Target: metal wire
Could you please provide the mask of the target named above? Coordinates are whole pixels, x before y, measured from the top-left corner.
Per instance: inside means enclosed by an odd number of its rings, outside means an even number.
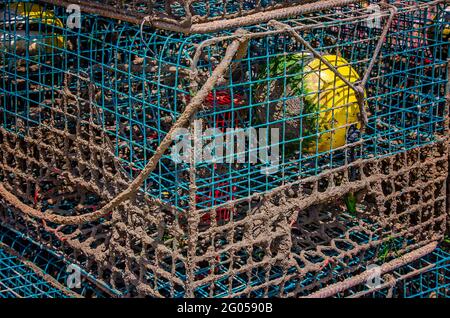
[[[18,260],[18,258],[9,254],[0,249],[0,298],[63,298],[67,297],[64,293],[52,286],[33,272],[32,270]]]
[[[4,108],[3,119],[7,129],[18,131],[17,121],[27,127],[44,124],[45,118],[35,112],[34,104],[50,110],[44,103],[58,98],[63,89],[83,89],[86,83],[71,83],[72,88],[59,87],[67,74],[87,74],[86,80],[94,85],[95,104],[101,118],[93,118],[111,140],[113,151],[130,177],[135,178],[144,168],[176,120],[185,109],[192,93],[189,69],[189,54],[204,37],[198,36],[185,37],[172,34],[167,36],[157,32],[148,34],[149,41],[141,42],[141,32],[138,26],[119,25],[107,20],[90,20],[85,16],[86,27],[93,30],[89,33],[36,22],[36,26],[49,31],[41,35],[43,43],[57,33],[75,48],[50,46],[44,43],[36,56],[22,57],[20,52],[6,51],[10,65],[2,68]],[[284,69],[278,75],[262,68],[281,61],[289,49],[287,58],[295,59],[296,54],[308,51],[306,47],[277,32],[262,39],[268,27],[260,26],[248,46],[250,55],[239,61],[240,71],[250,77],[239,80],[232,79],[213,90],[212,95],[217,96],[220,91],[239,98],[230,98],[230,105],[224,106],[213,101],[210,110],[197,115],[205,122],[206,128],[215,127],[226,118],[225,127],[240,130],[250,127],[259,128],[281,128],[281,137],[278,143],[282,157],[277,175],[267,176],[259,173],[267,163],[228,165],[222,173],[211,163],[200,164],[196,169],[205,171],[196,178],[200,198],[207,197],[209,192],[227,193],[224,198],[244,198],[256,192],[261,193],[306,176],[319,174],[324,170],[345,164],[346,159],[338,134],[357,122],[344,122],[328,128],[312,121],[316,117],[325,118],[351,106],[351,102],[332,105],[337,99],[329,103],[327,112],[319,109],[298,115],[290,115],[290,103],[300,97],[287,93],[291,86],[283,81],[284,77],[308,76],[304,71]],[[429,34],[443,26],[443,22],[430,20],[431,11],[421,10],[398,16],[385,41],[377,68],[371,72],[365,92],[366,96],[364,103],[372,114],[369,121],[370,128],[363,137],[359,146],[359,157],[381,156],[396,153],[429,143],[444,128],[444,90],[446,74],[446,57],[439,55],[445,42],[436,33],[437,42],[426,41]],[[318,14],[290,21],[291,25],[308,24],[308,28],[302,27],[306,40],[320,46],[317,50],[322,54],[338,53],[347,59],[348,65],[341,65],[341,69],[352,68],[361,76],[373,60],[371,51],[382,37],[381,30],[367,27],[364,10],[349,10],[347,17],[354,15],[353,21],[346,22],[340,19],[341,13]],[[182,209],[188,206],[189,179],[183,175],[189,164],[174,164],[169,154],[165,154],[159,166],[143,186],[153,196]],[[212,62],[203,61],[196,72],[208,76],[215,66],[212,61],[224,53],[220,48],[224,43],[221,39],[215,44],[198,50]],[[227,200],[201,199],[199,205],[200,209],[219,205]],[[4,35],[19,32],[20,23],[12,23],[3,31]],[[276,106],[280,108],[281,121],[272,114],[265,118],[263,113]],[[18,99],[20,103],[10,110],[6,98]],[[30,81],[40,89],[21,88],[23,81]],[[317,149],[300,151],[307,144],[316,143]],[[337,81],[328,89],[329,93],[340,89]],[[303,132],[291,134],[290,130],[302,126]],[[247,149],[238,158],[249,157],[251,152]],[[23,73],[17,64],[29,63]],[[217,158],[223,161],[239,159],[224,156]],[[329,122],[338,122],[342,119],[330,118]],[[319,142],[332,137],[331,143]],[[275,95],[271,85],[281,92]],[[40,69],[33,76],[32,68]],[[322,21],[332,21],[323,27]],[[413,25],[423,25],[418,30]],[[386,14],[379,19],[389,18]]]
[[[148,2],[136,1],[124,3],[116,0],[109,1],[90,1],[78,0],[69,2],[64,0],[43,0],[43,2],[68,7],[76,3],[85,12],[136,24],[147,24],[160,29],[191,34],[208,33],[267,22],[272,19],[283,19],[339,6],[344,6],[358,1],[352,0],[336,0],[316,1],[312,0],[288,1],[247,1],[215,1],[162,1]]]
[[[380,4],[380,25],[393,21],[386,29],[367,25],[371,14],[359,3],[339,9],[333,8],[301,15],[283,22],[306,42],[299,42],[286,32],[266,23],[210,34],[181,35],[84,13],[81,29],[69,28],[64,23],[69,15],[63,7],[49,5],[21,7],[10,1],[2,5],[0,28],[0,112],[2,221],[50,247],[63,250],[68,260],[78,263],[125,295],[166,297],[267,295],[288,296],[307,294],[330,283],[332,271],[355,273],[366,264],[397,255],[442,238],[446,216],[443,191],[448,168],[446,91],[447,59],[442,50],[448,45],[441,32],[446,22],[438,17],[444,12],[444,1],[396,1],[397,13],[391,6]],[[201,129],[217,128],[211,139],[219,138],[226,129],[241,131],[252,128],[279,129],[280,138],[272,144],[280,149],[280,160],[274,173],[260,173],[270,167],[270,162],[240,162],[239,158],[250,158],[253,150],[248,146],[236,153],[218,155],[218,159],[233,160],[232,164],[210,160],[175,163],[169,151],[173,129],[184,127],[193,136],[196,119],[202,119]],[[350,194],[361,197],[355,218],[341,202]],[[368,116],[364,131],[361,126],[361,105]],[[356,92],[343,78],[356,87],[363,86],[364,94]],[[202,136],[196,139],[209,143],[211,138]],[[323,275],[310,276],[325,267]],[[267,148],[258,143],[257,152]]]
[[[70,275],[74,272],[59,254],[48,250],[32,241],[24,235],[6,227],[0,225],[0,298],[78,298],[82,297],[93,298],[118,297],[117,292],[100,282],[88,274],[82,269],[80,269],[80,286],[73,286],[71,290],[68,286]]]

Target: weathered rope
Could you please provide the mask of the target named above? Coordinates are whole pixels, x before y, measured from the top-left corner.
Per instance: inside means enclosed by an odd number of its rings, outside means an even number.
[[[205,22],[193,23],[191,18],[180,21],[163,16],[153,15],[150,26],[160,29],[188,34],[211,33],[223,30],[264,23],[274,19],[278,20],[318,11],[329,9],[334,7],[350,5],[359,2],[359,0],[327,0],[301,4],[297,4],[286,7],[265,11],[253,12],[246,15],[218,20],[212,20]],[[148,14],[118,10],[112,6],[97,3],[93,1],[77,0],[41,0],[44,2],[60,6],[68,6],[74,4],[80,5],[83,11],[88,13],[100,15],[105,17],[124,21],[139,25],[143,23]]]
[[[66,295],[73,298],[85,298],[80,295],[72,291],[60,283],[55,279],[46,273],[40,268],[32,262],[27,260],[21,255],[16,251],[9,246],[1,242],[0,243],[0,248],[4,250],[9,254],[15,257],[22,263],[34,272],[35,274],[48,283],[53,287],[59,290]]]
[[[389,288],[388,294],[393,292],[393,290],[401,281],[405,281],[411,278],[413,278],[421,274],[429,271],[436,267],[436,264],[432,264],[413,271],[405,275],[399,277],[395,277],[391,275],[387,276],[386,282],[377,287],[364,291],[354,294],[347,298],[361,298],[365,296],[373,294],[373,293],[384,289]]]

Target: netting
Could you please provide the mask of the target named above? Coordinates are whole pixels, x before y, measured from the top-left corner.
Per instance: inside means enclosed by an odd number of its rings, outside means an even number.
[[[400,16],[393,22],[388,37],[382,41],[384,50],[366,83],[364,108],[371,115],[362,135],[358,94],[323,63],[316,71],[310,67],[320,63],[306,47],[281,30],[274,34],[258,33],[242,54],[247,54],[229,67],[196,116],[202,123],[201,129],[215,128],[225,132],[201,137],[200,143],[206,144],[221,138],[231,142],[244,133],[247,141],[244,149],[238,149],[230,154],[218,148],[211,159],[196,161],[195,183],[198,194],[198,208],[203,209],[271,190],[279,186],[347,164],[356,159],[384,156],[430,143],[445,130],[444,117],[446,70],[441,48],[446,44],[438,32],[440,20],[432,21],[431,9],[416,11]],[[80,129],[97,129],[110,139],[109,145],[100,147],[99,151],[108,151],[120,160],[120,168],[111,169],[111,176],[118,170],[131,180],[140,174],[153,156],[161,156],[158,147],[187,108],[192,98],[213,72],[230,41],[223,39],[199,45],[206,38],[197,36],[182,38],[151,33],[143,44],[138,28],[106,20],[85,18],[86,32],[82,30],[60,29],[56,23],[39,23],[34,19],[31,28],[49,30],[30,42],[42,41],[43,48],[31,43],[31,56],[25,60],[18,41],[16,50],[4,51],[9,64],[2,68],[5,112],[3,118],[5,128],[19,133],[33,126],[48,126],[58,111],[64,113],[63,106],[52,110],[53,102],[65,103],[71,111],[75,103],[82,104],[71,114],[74,118],[60,119],[74,135],[77,114],[82,114],[84,122]],[[336,13],[290,22],[311,24],[304,37],[318,46],[317,50],[344,74],[351,72],[350,80],[362,79],[381,37],[381,29],[366,27],[366,16],[357,10],[347,13],[357,15],[347,23]],[[177,163],[168,151],[142,186],[151,196],[181,209],[189,208],[190,159]],[[279,129],[279,139],[271,142],[271,148],[279,147],[280,162],[267,159],[252,161],[253,153],[264,154],[264,144],[250,148],[252,127],[258,133],[267,129]],[[314,89],[314,77],[331,78],[331,86]],[[12,23],[5,29],[4,34],[21,33],[19,24]],[[292,104],[299,100],[309,109],[297,113]],[[320,19],[335,21],[329,26],[322,26]],[[290,92],[292,86],[305,87],[298,91]],[[296,67],[284,69],[283,65],[296,63]],[[276,173],[261,173],[274,168]],[[49,44],[50,39],[62,42]],[[433,42],[426,40],[433,34]],[[413,27],[422,22],[422,28]]]
[[[44,2],[74,9],[76,5],[85,12],[136,24],[147,24],[162,29],[178,32],[197,34],[215,32],[221,30],[267,22],[272,19],[280,19],[292,17],[302,13],[307,13],[331,7],[343,6],[357,2],[356,0],[330,0],[326,1],[308,0],[242,0],[234,1],[224,0],[201,1],[196,0],[166,1],[151,1],[135,0],[131,1],[105,0],[92,1],[78,0],[73,1],[59,0],[42,0]]]
[[[357,286],[335,296],[341,298],[341,297],[356,298],[362,297],[367,298],[448,298],[450,291],[450,254],[446,251],[442,249],[437,249],[432,253],[415,261],[400,267],[389,273],[384,273],[377,285],[369,286],[365,284]]]
[[[65,27],[68,14],[61,6],[3,4],[1,25],[0,154],[2,208],[0,219],[5,223],[62,254],[125,296],[185,297],[303,296],[327,286],[335,275],[356,273],[367,264],[388,260],[442,238],[446,227],[446,181],[448,168],[446,90],[447,65],[443,50],[447,44],[442,35],[444,2],[401,2],[392,5],[380,4],[380,26],[367,24],[371,15],[359,4],[302,15],[282,23],[273,22],[222,33],[189,36],[153,30],[84,13],[81,29]],[[185,161],[177,162],[168,151],[178,128],[197,141],[207,142],[242,131],[279,131],[279,139],[272,144],[281,154],[275,165],[269,160],[250,162],[253,152],[268,152],[262,140],[231,153],[213,153],[213,159],[197,161],[192,151]],[[210,135],[197,137],[196,130],[215,128]]]

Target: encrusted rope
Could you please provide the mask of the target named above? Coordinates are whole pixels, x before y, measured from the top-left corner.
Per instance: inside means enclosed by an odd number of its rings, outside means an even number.
[[[1,242],[0,243],[0,248],[4,250],[9,254],[15,257],[22,263],[35,273],[35,274],[48,283],[53,287],[59,290],[69,297],[76,298],[85,298],[80,295],[70,290],[64,286],[51,276],[45,272],[32,262],[26,259],[16,251],[9,246]]]
[[[353,287],[366,282],[369,278],[373,276],[373,270],[369,270],[350,278],[342,282],[337,283],[326,287],[319,291],[309,295],[303,298],[328,298],[345,291],[350,289]],[[438,242],[433,242],[412,252],[406,254],[390,262],[384,264],[380,266],[381,274],[385,274],[410,263],[427,255],[434,251],[436,249]]]
[[[414,270],[407,274],[403,275],[399,277],[395,277],[390,274],[385,274],[385,283],[381,284],[380,286],[363,291],[352,295],[347,298],[361,298],[367,295],[371,295],[375,292],[388,288],[388,294],[393,292],[393,290],[399,282],[408,280],[412,278],[416,277],[421,274],[429,271],[436,267],[436,264],[430,264],[430,265]]]

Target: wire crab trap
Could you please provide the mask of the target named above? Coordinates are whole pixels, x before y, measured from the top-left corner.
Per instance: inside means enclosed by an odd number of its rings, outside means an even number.
[[[392,263],[389,271],[381,267],[364,276],[367,280],[364,283],[350,287],[352,284],[348,281],[348,290],[340,291],[335,287],[336,294],[331,297],[341,298],[345,297],[350,298],[448,298],[450,295],[450,254],[443,249],[439,248],[427,255],[420,258],[416,258],[420,253],[409,259],[410,263],[405,263],[408,259],[403,262]],[[422,253],[430,250],[430,248],[425,248]],[[353,277],[353,283],[357,282]]]
[[[326,1],[308,0],[224,0],[212,0],[208,1],[198,0],[174,0],[164,1],[160,0],[152,1],[135,0],[131,1],[107,0],[88,1],[82,0],[69,1],[63,0],[43,0],[47,3],[73,8],[74,4],[79,6],[84,12],[103,16],[136,24],[148,24],[157,28],[178,32],[195,34],[216,32],[223,30],[267,22],[272,19],[281,19],[295,16],[301,13],[312,12],[331,7],[343,6],[357,2],[357,0],[330,0]]]
[[[282,296],[305,295],[326,286],[335,276],[357,272],[361,266],[380,260],[386,260],[442,238],[445,226],[445,182],[448,164],[445,88],[447,81],[446,44],[443,34],[444,1],[403,1],[392,4],[380,3],[378,21],[361,3],[298,14],[297,18],[211,34],[183,35],[85,14],[80,29],[66,26],[69,15],[63,7],[27,2],[6,2],[2,7],[0,36],[1,168],[2,221],[62,254],[125,296],[195,297]],[[248,134],[244,148],[228,144],[223,153],[213,146],[210,159],[198,161],[192,149],[174,157],[177,141],[190,140],[206,143],[243,132]],[[278,132],[272,145],[250,138],[255,131],[263,137]],[[251,161],[255,152],[276,159]],[[271,149],[279,149],[279,156],[272,156]]]

